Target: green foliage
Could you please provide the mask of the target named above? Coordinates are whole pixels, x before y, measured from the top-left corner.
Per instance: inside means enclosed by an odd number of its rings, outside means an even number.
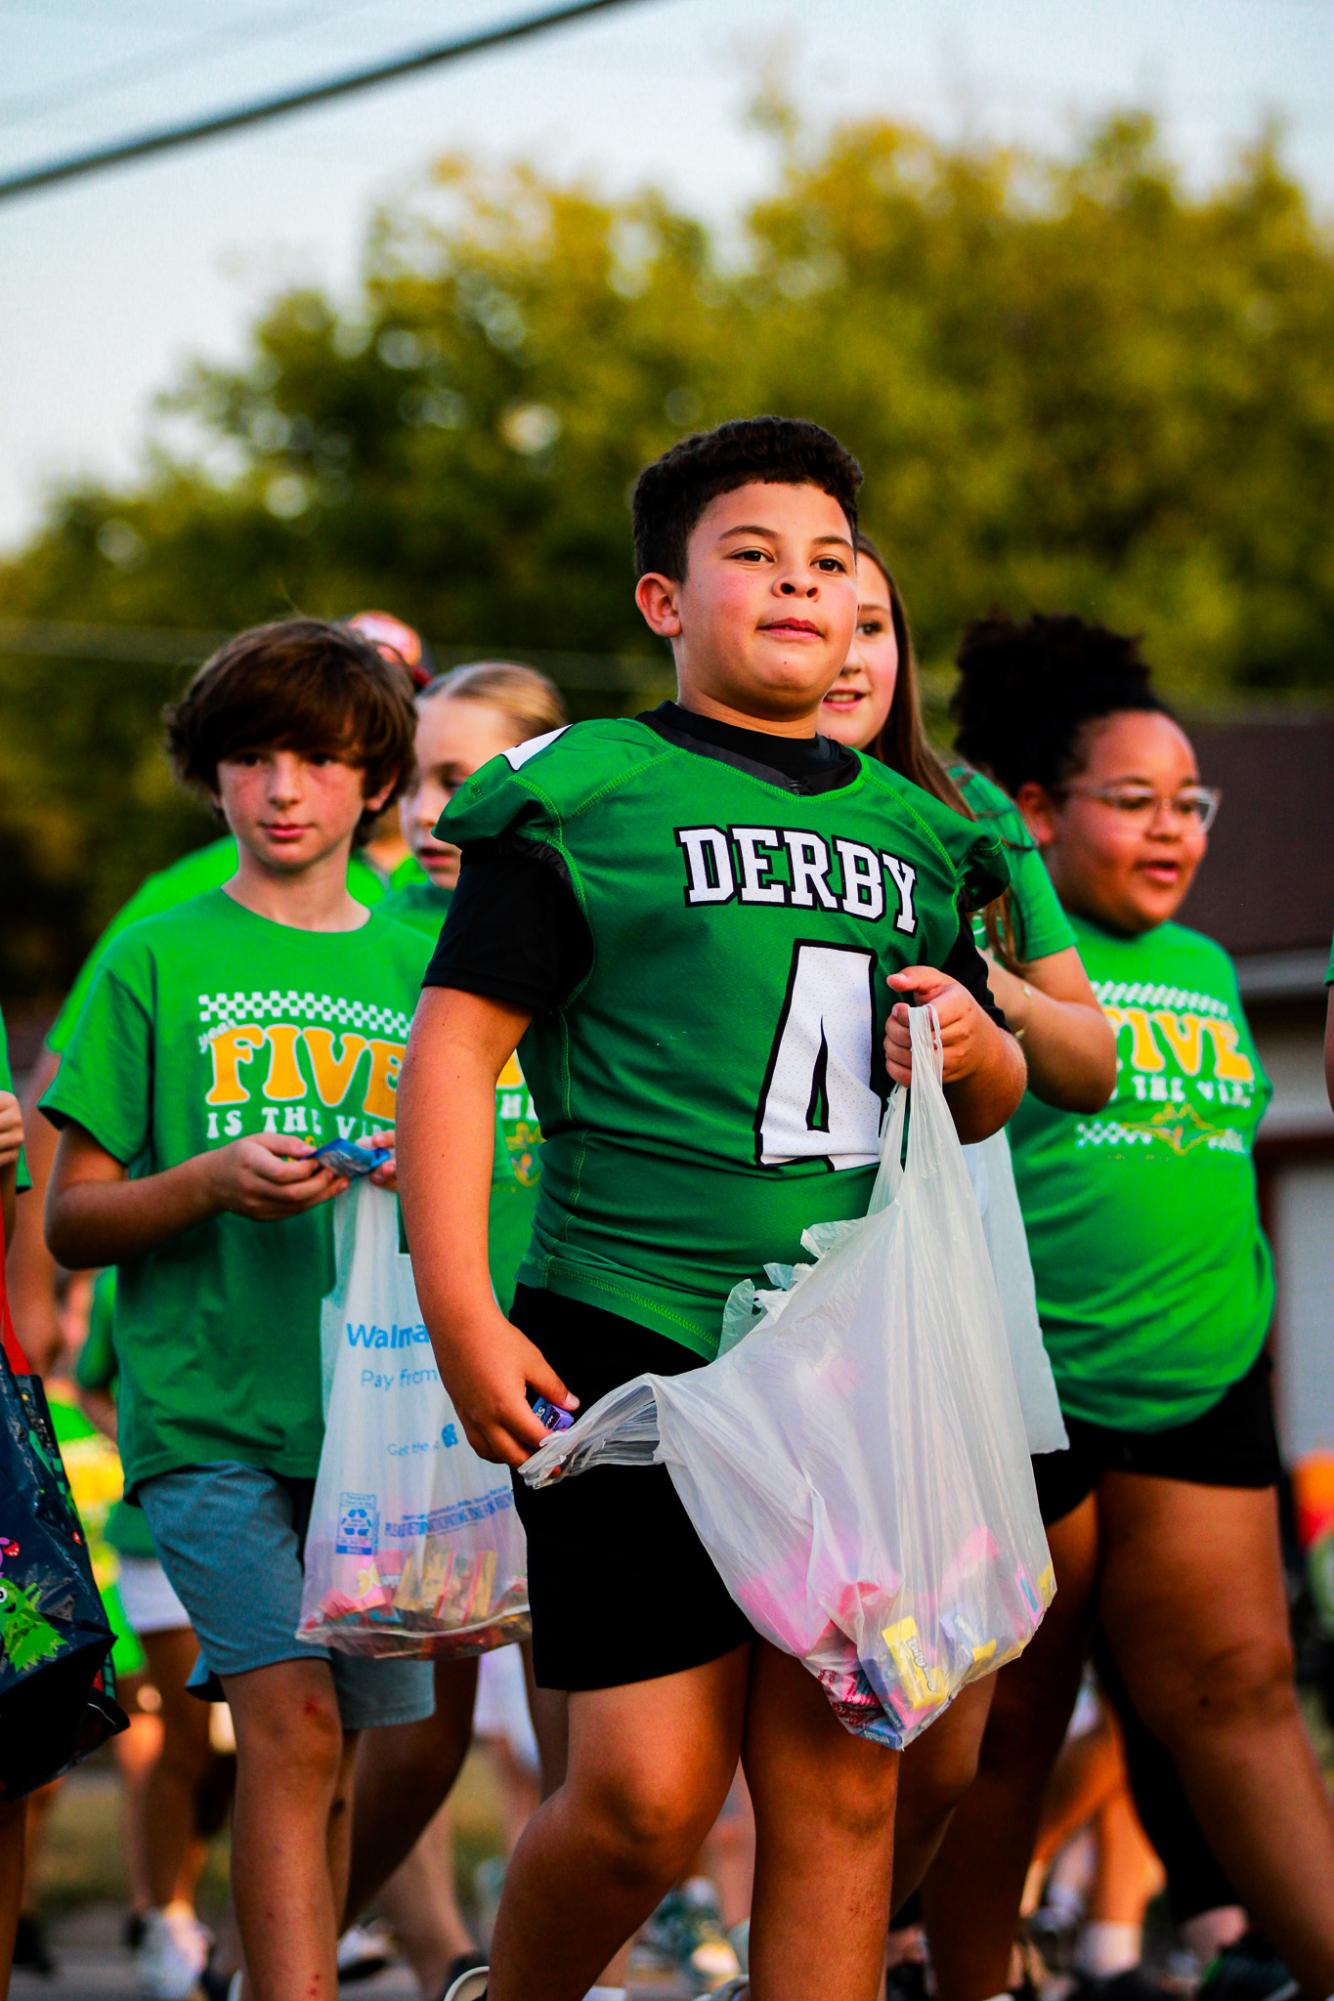
[[[196,462],[158,450],[131,491],[71,490],[2,578],[7,617],[222,631],[293,608],[328,614],[384,604],[451,649],[616,655],[629,660],[623,694],[585,692],[580,707],[622,706],[663,671],[631,599],[627,496],[638,466],[688,428],[763,409],[813,416],[837,430],[866,466],[864,515],[905,585],[927,671],[944,672],[963,619],[990,606],[1073,608],[1143,632],[1167,690],[1186,699],[1279,695],[1324,687],[1334,638],[1334,568],[1325,521],[1334,478],[1334,391],[1321,338],[1334,317],[1334,253],[1268,142],[1239,159],[1226,182],[1200,196],[1185,189],[1145,118],[1116,119],[1064,161],[936,142],[900,125],[864,124],[810,146],[781,104],[765,117],[779,154],[775,187],[726,249],[654,192],[621,202],[525,168],[442,161],[410,209],[372,219],[355,311],[306,290],[278,298],[253,330],[249,360],[237,371],[197,365],[169,398],[198,441]],[[0,846],[17,864],[31,907],[0,971],[28,993],[68,972],[72,950],[145,871],[206,830],[171,794],[156,754],[156,713],[177,678],[161,665],[68,661],[50,701],[51,663],[0,657]]]

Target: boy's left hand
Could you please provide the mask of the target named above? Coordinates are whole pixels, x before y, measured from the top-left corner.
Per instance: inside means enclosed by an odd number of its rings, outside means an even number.
[[[388,1150],[392,1157],[371,1173],[369,1179],[374,1185],[397,1192],[397,1167],[395,1153],[395,1133],[393,1129],[375,1132],[363,1143],[370,1148]]]
[[[893,989],[933,1005],[938,1017],[943,1054],[943,1080],[946,1085],[966,1078],[976,1070],[984,1055],[992,1022],[967,988],[937,969],[927,966],[914,966],[889,977],[887,984]],[[906,999],[893,1006],[885,1031],[885,1063],[892,1082],[910,1086],[912,1070],[909,1005]]]
[[[19,1098],[11,1091],[0,1089],[0,1172],[15,1165],[24,1142],[24,1127]]]

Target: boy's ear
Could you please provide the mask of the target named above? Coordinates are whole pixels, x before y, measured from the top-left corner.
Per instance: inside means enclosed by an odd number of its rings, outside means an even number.
[[[678,606],[679,584],[660,573],[647,573],[638,580],[635,595],[636,603],[651,630],[658,636],[669,640],[681,635],[682,627]]]
[[[1030,834],[1037,846],[1044,849],[1055,839],[1056,800],[1046,787],[1034,781],[1027,781],[1018,788],[1015,799]]]
[[[389,780],[373,793],[363,792],[364,809],[377,814],[384,806],[395,789],[395,780]]]

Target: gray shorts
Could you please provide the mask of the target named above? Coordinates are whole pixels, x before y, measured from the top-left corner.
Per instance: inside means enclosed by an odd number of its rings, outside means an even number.
[[[422,1720],[434,1713],[433,1663],[409,1659],[369,1659],[340,1654],[296,1639],[302,1592],[302,1555],[315,1481],[290,1478],[242,1462],[224,1461],[181,1468],[146,1480],[136,1491],[164,1569],[187,1612],[202,1651],[188,1686],[204,1699],[224,1700],[223,1679],[288,1660],[323,1660],[331,1667],[342,1725],[347,1731]]]

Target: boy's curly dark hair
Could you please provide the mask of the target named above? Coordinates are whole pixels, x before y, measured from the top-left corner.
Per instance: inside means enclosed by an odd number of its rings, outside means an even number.
[[[278,748],[337,756],[361,770],[367,797],[390,785],[389,798],[359,821],[356,839],[363,839],[412,771],[416,718],[410,674],[349,626],[294,616],[250,629],[230,640],[197,670],[181,700],[164,710],[167,754],[179,779],[214,793],[219,762],[245,751]]]
[[[642,470],[633,493],[634,552],[639,576],[653,571],[680,582],[686,574],[689,535],[706,507],[718,496],[754,481],[790,485],[812,484],[829,494],[843,509],[854,537],[857,529],[856,496],[862,480],[861,466],[828,430],[806,420],[765,416],[729,421],[708,432],[688,435]]]
[[[950,705],[956,725],[955,745],[970,763],[990,773],[1012,797],[1025,782],[1036,782],[1054,791],[1083,765],[1083,733],[1089,724],[1115,714],[1132,711],[1172,714],[1170,707],[1150,688],[1150,668],[1141,655],[1139,637],[1120,634],[1073,614],[1035,614],[1019,621],[995,612],[966,626],[956,657],[958,679]]]

